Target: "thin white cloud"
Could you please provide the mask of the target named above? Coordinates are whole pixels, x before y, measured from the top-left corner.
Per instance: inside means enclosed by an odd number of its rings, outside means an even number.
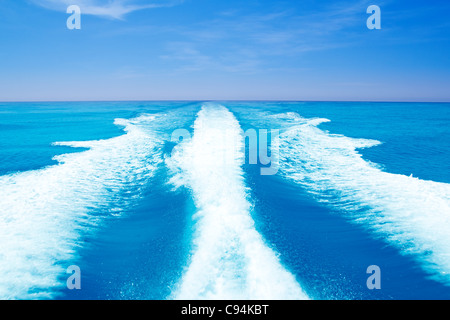
[[[47,9],[59,11],[65,11],[69,5],[77,5],[80,7],[82,14],[87,14],[99,16],[116,19],[122,19],[127,14],[139,10],[173,6],[183,1],[176,1],[153,1],[149,1],[129,0],[32,0],[32,2]]]
[[[250,74],[276,70],[285,72],[282,66],[288,64],[288,59],[296,64],[300,56],[311,52],[324,51],[350,46],[361,43],[356,30],[366,28],[366,7],[370,0],[361,0],[357,2],[341,1],[331,6],[324,6],[323,10],[307,12],[296,11],[288,5],[283,10],[273,11],[268,10],[256,11],[250,13],[239,10],[223,12],[190,25],[180,27],[177,33],[182,36],[183,40],[169,42],[166,47],[166,54],[159,56],[166,61],[170,61],[184,71],[193,71],[216,70]],[[300,69],[304,70],[304,65],[300,65]]]

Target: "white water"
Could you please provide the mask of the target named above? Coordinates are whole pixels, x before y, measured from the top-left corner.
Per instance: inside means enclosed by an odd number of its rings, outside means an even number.
[[[411,254],[438,280],[450,285],[450,184],[422,180],[412,177],[384,172],[375,165],[363,159],[356,149],[378,145],[378,141],[351,138],[329,134],[315,127],[326,119],[309,121],[293,113],[274,116],[277,120],[281,118],[290,123],[295,123],[281,136],[280,155],[280,173],[286,177],[303,186],[319,200],[344,212],[354,221],[367,227],[377,235],[395,246],[404,254]]]
[[[161,157],[157,139],[138,125],[152,120],[148,115],[131,120],[117,119],[116,124],[125,126],[126,134],[106,140],[82,142],[61,142],[54,145],[90,148],[89,150],[55,157],[60,163],[56,165],[37,170],[8,175],[0,177],[0,299],[17,299],[52,298],[57,294],[57,289],[65,285],[67,261],[76,257],[76,251],[81,244],[79,240],[81,235],[87,232],[106,216],[114,216],[120,214],[121,210],[135,198],[139,196],[139,189],[153,173]]]
[[[178,145],[167,163],[174,173],[172,183],[178,186],[185,185],[192,191],[197,209],[194,217],[196,224],[192,256],[177,289],[173,294],[173,298],[180,299],[308,299],[293,275],[282,266],[276,252],[267,247],[262,237],[256,230],[250,214],[252,209],[245,184],[243,171],[241,167],[244,160],[242,133],[238,121],[226,108],[214,105],[205,105],[199,113],[194,125],[194,134],[191,140]]]

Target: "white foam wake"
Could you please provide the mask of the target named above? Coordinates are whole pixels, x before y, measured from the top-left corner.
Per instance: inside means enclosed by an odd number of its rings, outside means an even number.
[[[56,289],[65,284],[59,277],[67,278],[64,262],[75,257],[79,242],[80,235],[88,229],[94,227],[103,217],[117,215],[134,198],[139,196],[139,189],[153,173],[160,159],[158,140],[147,131],[140,128],[139,123],[149,121],[149,117],[145,116],[131,120],[117,120],[117,124],[125,126],[126,134],[106,140],[83,142],[63,142],[54,144],[69,146],[90,148],[86,151],[58,156],[59,164],[38,170],[0,176],[0,299],[54,298]]]
[[[363,159],[356,149],[377,145],[379,142],[371,140],[349,138],[344,136],[326,133],[315,126],[322,121],[310,122],[297,115],[286,114],[276,116],[277,120],[283,116],[288,123],[297,122],[281,135],[280,156],[280,172],[286,177],[304,186],[306,190],[316,195],[318,200],[325,202],[347,213],[355,222],[362,223],[384,239],[397,247],[404,254],[411,254],[418,259],[427,270],[444,283],[450,284],[450,184],[422,180],[412,177],[384,172],[375,165]]]
[[[194,134],[191,140],[177,146],[171,158],[166,161],[175,174],[172,181],[176,186],[185,185],[192,190],[196,206],[198,210],[195,215],[196,227],[194,238],[194,249],[188,266],[173,297],[177,299],[307,299],[306,294],[301,289],[294,276],[281,265],[276,253],[266,246],[262,237],[256,230],[250,214],[251,205],[247,199],[247,194],[241,165],[244,161],[243,146],[243,136],[238,122],[233,115],[224,107],[206,104],[199,113],[194,125]]]

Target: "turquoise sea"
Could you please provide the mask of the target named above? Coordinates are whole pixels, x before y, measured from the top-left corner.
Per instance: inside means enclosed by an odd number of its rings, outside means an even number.
[[[176,102],[70,102],[0,103],[0,298],[5,299],[450,299],[450,103],[274,102]],[[68,290],[66,269],[72,265],[80,266],[82,290]],[[367,268],[374,264],[381,269],[381,289],[369,290]],[[267,144],[269,163],[260,154]],[[275,169],[273,174],[261,174],[263,168]],[[252,155],[258,155],[255,165]]]

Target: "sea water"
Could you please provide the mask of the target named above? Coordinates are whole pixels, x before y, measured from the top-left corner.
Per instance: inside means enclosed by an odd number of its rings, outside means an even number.
[[[450,143],[450,104],[409,103],[303,102],[100,102],[0,103],[0,298],[73,299],[445,299],[450,298]],[[249,149],[243,132],[249,129],[279,130],[278,167],[275,175],[260,175],[262,165],[248,163]],[[81,269],[81,290],[68,290],[66,268],[75,264]],[[366,269],[372,265],[380,266],[381,290],[368,290]],[[191,138],[180,142],[170,139],[176,129],[188,129]]]

